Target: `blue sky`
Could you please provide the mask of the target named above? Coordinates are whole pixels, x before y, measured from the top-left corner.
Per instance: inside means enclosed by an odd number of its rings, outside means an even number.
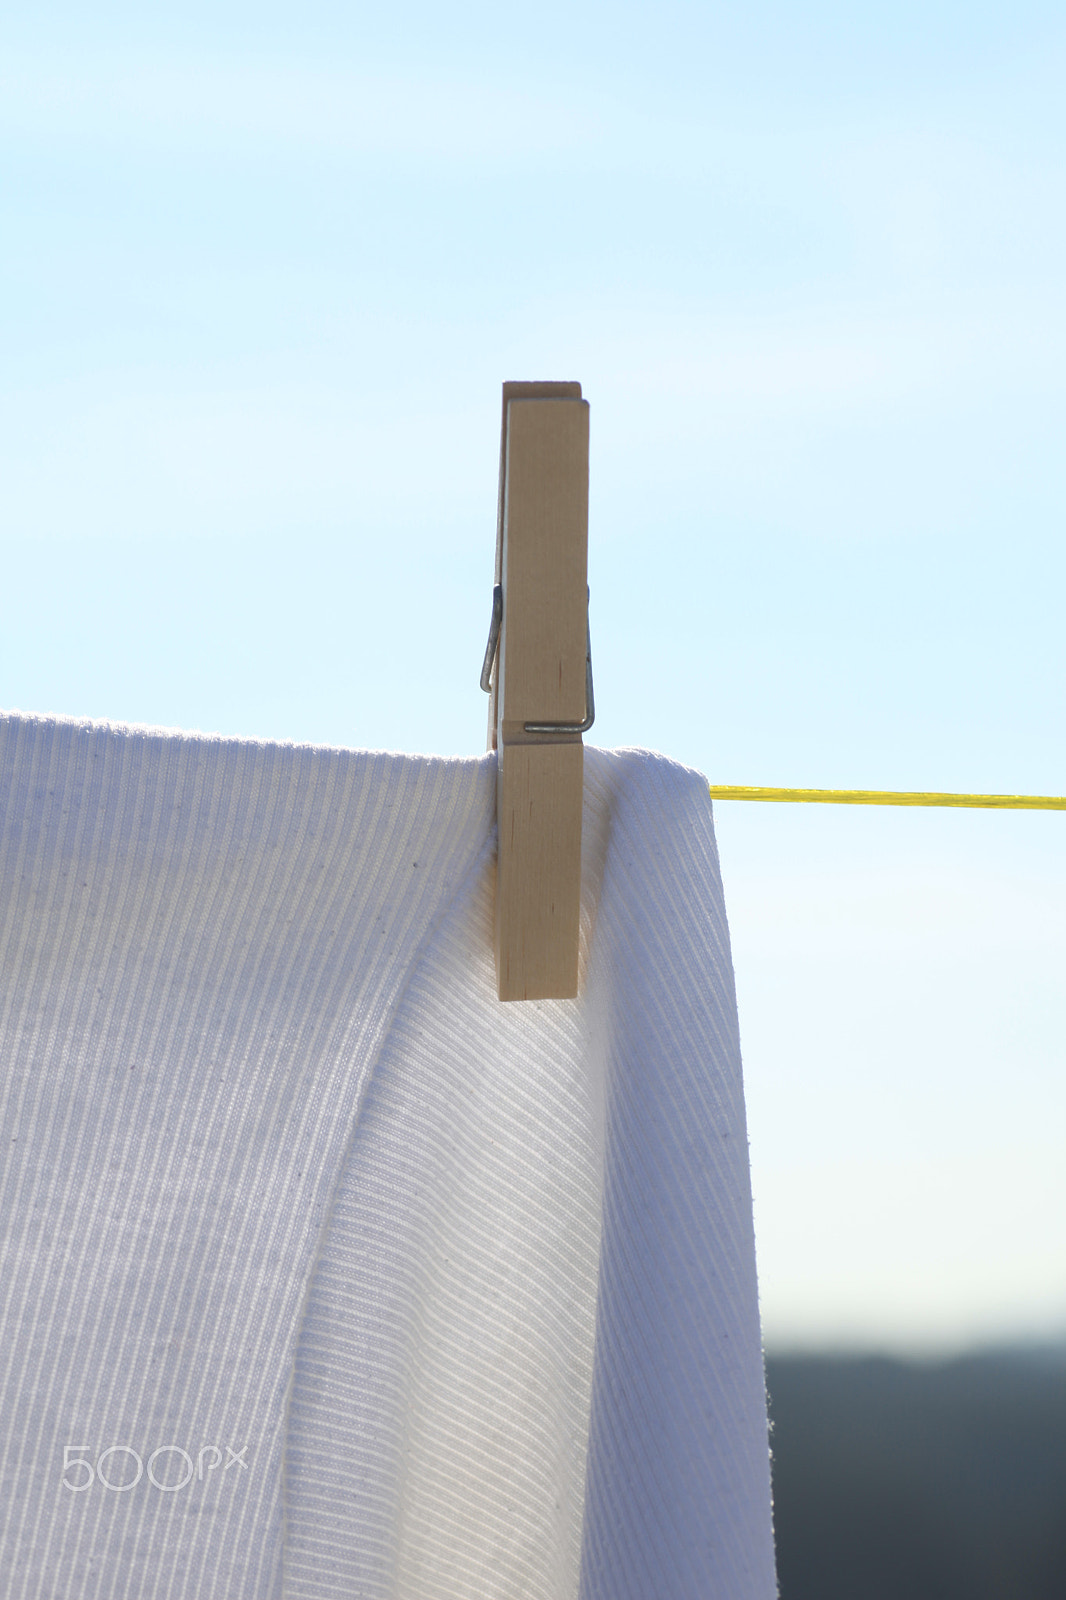
[[[548,5],[526,14],[489,7],[236,5],[42,6],[0,19],[0,537],[8,601],[0,643],[0,702],[12,707],[338,744],[471,754],[483,745],[484,703],[477,686],[491,580],[500,381],[510,377],[579,377],[592,406],[590,564],[599,743],[651,745],[726,782],[1066,792],[1063,635],[1066,381],[1066,20],[1051,5]],[[770,1338],[916,1349],[1064,1330],[1066,841],[1061,818],[718,807],[718,825],[734,939],[748,1082],[764,1309]]]

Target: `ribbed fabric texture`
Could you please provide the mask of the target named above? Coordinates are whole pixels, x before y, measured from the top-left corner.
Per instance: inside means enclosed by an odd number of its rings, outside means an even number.
[[[2,1591],[21,1600],[284,1597],[770,1600],[774,1592],[766,1425],[736,1008],[709,799],[700,776],[647,753],[586,751],[581,996],[575,1001],[500,1005],[492,972],[495,758],[456,761],[263,744],[14,715],[0,717],[0,1473]]]

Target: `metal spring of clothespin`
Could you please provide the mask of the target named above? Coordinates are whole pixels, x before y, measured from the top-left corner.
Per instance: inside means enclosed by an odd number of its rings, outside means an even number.
[[[567,732],[585,734],[591,729],[595,720],[595,707],[590,624],[587,620],[586,637],[586,715],[581,722],[524,722],[524,730],[528,733],[546,733]],[[496,657],[503,616],[503,589],[501,584],[496,584],[493,589],[492,610],[488,639],[480,679],[480,687],[487,695],[492,693],[492,670]]]

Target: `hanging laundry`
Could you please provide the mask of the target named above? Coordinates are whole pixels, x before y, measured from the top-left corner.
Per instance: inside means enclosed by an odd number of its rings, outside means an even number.
[[[0,1561],[9,1598],[208,1600],[338,1596],[558,1600],[772,1600],[774,1584],[766,1417],[737,1019],[726,920],[705,779],[647,752],[585,750],[579,998],[501,1004],[493,964],[496,756],[451,760],[249,742],[12,714],[0,718],[0,1216],[4,1231],[0,1285]]]

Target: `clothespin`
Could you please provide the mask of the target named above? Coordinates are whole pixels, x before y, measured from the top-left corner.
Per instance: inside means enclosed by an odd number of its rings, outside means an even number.
[[[577,995],[583,779],[582,734],[592,726],[594,710],[588,614],[587,558],[589,409],[578,383],[512,383],[504,383],[493,618],[481,681],[490,696],[489,747],[497,750],[498,847],[495,928],[496,971],[499,999],[571,998]]]

